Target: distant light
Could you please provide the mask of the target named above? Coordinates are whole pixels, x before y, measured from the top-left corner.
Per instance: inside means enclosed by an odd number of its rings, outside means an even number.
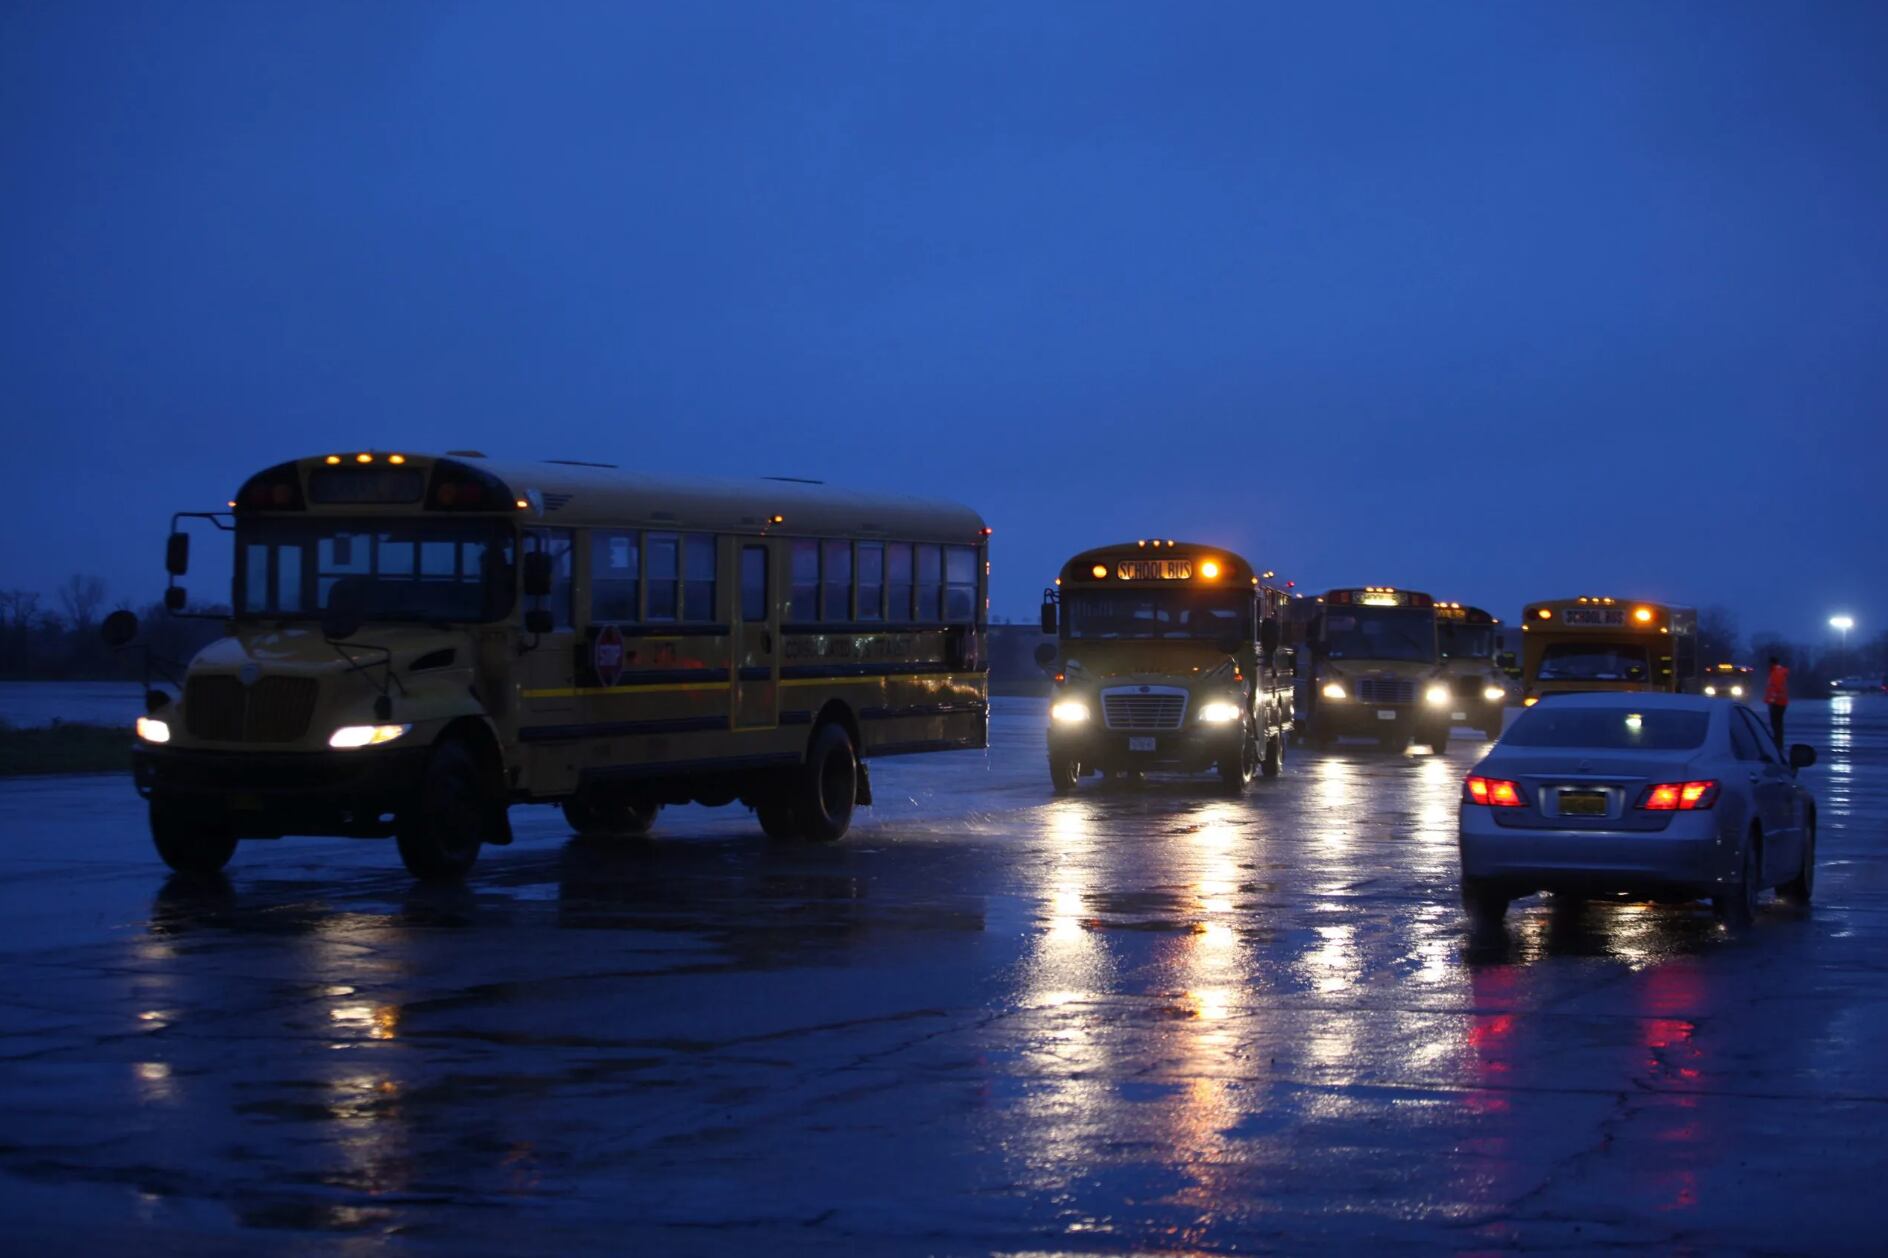
[[[233,510],[238,505],[236,500],[228,500],[226,505]]]
[[[530,504],[528,500],[523,498],[515,499],[515,505],[517,509],[524,510],[529,508]]]
[[[1843,614],[1830,617],[1828,624],[1833,628],[1840,632],[1846,633],[1854,628],[1856,622],[1852,616]]]
[[[784,515],[776,514],[770,518],[772,524],[779,525],[784,523]]]

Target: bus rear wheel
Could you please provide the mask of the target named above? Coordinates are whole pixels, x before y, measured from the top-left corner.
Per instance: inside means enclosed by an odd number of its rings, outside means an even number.
[[[843,837],[850,825],[858,790],[858,762],[853,743],[844,727],[833,721],[819,727],[814,733],[805,759],[796,776],[789,796],[791,813],[799,834],[814,841],[829,842]]]
[[[177,872],[202,875],[219,872],[234,855],[238,839],[227,817],[208,807],[188,804],[159,796],[150,800],[149,821],[154,846],[166,865]]]
[[[404,865],[417,878],[430,881],[460,878],[472,868],[483,844],[498,835],[496,810],[472,750],[461,740],[453,739],[440,743],[430,755],[415,801],[396,818],[396,839]]]
[[[660,805],[638,801],[624,796],[581,791],[562,803],[562,814],[575,833],[583,837],[629,839],[646,837],[659,813]]]
[[[1082,771],[1080,762],[1073,759],[1050,756],[1049,767],[1052,788],[1057,795],[1072,793],[1077,787]]]

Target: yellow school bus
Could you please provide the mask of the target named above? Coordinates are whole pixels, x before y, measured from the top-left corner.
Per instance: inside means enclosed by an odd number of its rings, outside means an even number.
[[[1595,595],[1529,603],[1523,612],[1523,702],[1529,706],[1550,694],[1575,691],[1686,692],[1697,688],[1697,617],[1693,608]]]
[[[1482,608],[1451,601],[1437,601],[1436,608],[1440,656],[1451,693],[1450,718],[1454,724],[1471,726],[1491,739],[1501,736],[1508,693],[1506,678],[1497,663],[1495,635],[1501,620]]]
[[[1427,593],[1383,586],[1332,589],[1321,596],[1307,635],[1317,662],[1307,692],[1311,742],[1322,749],[1341,737],[1369,737],[1388,749],[1400,750],[1412,740],[1429,745],[1438,754],[1446,749],[1451,735],[1451,689],[1441,662],[1435,599]]]
[[[158,853],[178,870],[220,869],[241,840],[299,834],[394,835],[407,868],[422,879],[463,874],[484,844],[510,842],[509,805],[557,803],[579,833],[641,835],[664,804],[750,805],[769,835],[838,839],[870,795],[866,758],[987,745],[987,526],[972,509],[785,481],[713,482],[672,479],[601,464],[502,462],[479,455],[344,451],[285,462],[251,477],[224,512],[174,520],[167,605],[181,611],[191,518],[233,532],[235,571],[227,634],[191,661],[178,703],[152,691],[133,757]]]
[[[1042,603],[1042,630],[1059,639],[1038,649],[1041,663],[1057,662],[1048,736],[1050,781],[1057,794],[1072,791],[1084,775],[1167,770],[1196,773],[1215,766],[1225,788],[1242,792],[1256,773],[1279,775],[1292,722],[1291,651],[1279,649],[1280,613],[1286,598],[1243,558],[1225,548],[1166,540],[1141,540],[1081,552],[1068,561]]]

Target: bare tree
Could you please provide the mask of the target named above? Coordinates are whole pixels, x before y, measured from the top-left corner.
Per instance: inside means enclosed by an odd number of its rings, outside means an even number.
[[[74,631],[81,634],[89,633],[97,619],[99,609],[104,605],[107,594],[105,582],[99,577],[74,573],[58,591],[59,600],[65,612],[67,622]]]
[[[39,604],[40,596],[38,592],[15,589],[0,591],[0,624],[9,630],[24,631],[32,628],[39,618]]]
[[[1707,666],[1721,662],[1734,662],[1738,655],[1741,637],[1735,613],[1720,604],[1703,608],[1699,618],[1699,658]]]

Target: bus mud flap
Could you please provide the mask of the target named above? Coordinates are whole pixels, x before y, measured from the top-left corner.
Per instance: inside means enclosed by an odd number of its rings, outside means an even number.
[[[871,806],[873,800],[868,767],[864,759],[857,762],[858,773],[856,786],[855,801],[857,805],[866,806]]]

